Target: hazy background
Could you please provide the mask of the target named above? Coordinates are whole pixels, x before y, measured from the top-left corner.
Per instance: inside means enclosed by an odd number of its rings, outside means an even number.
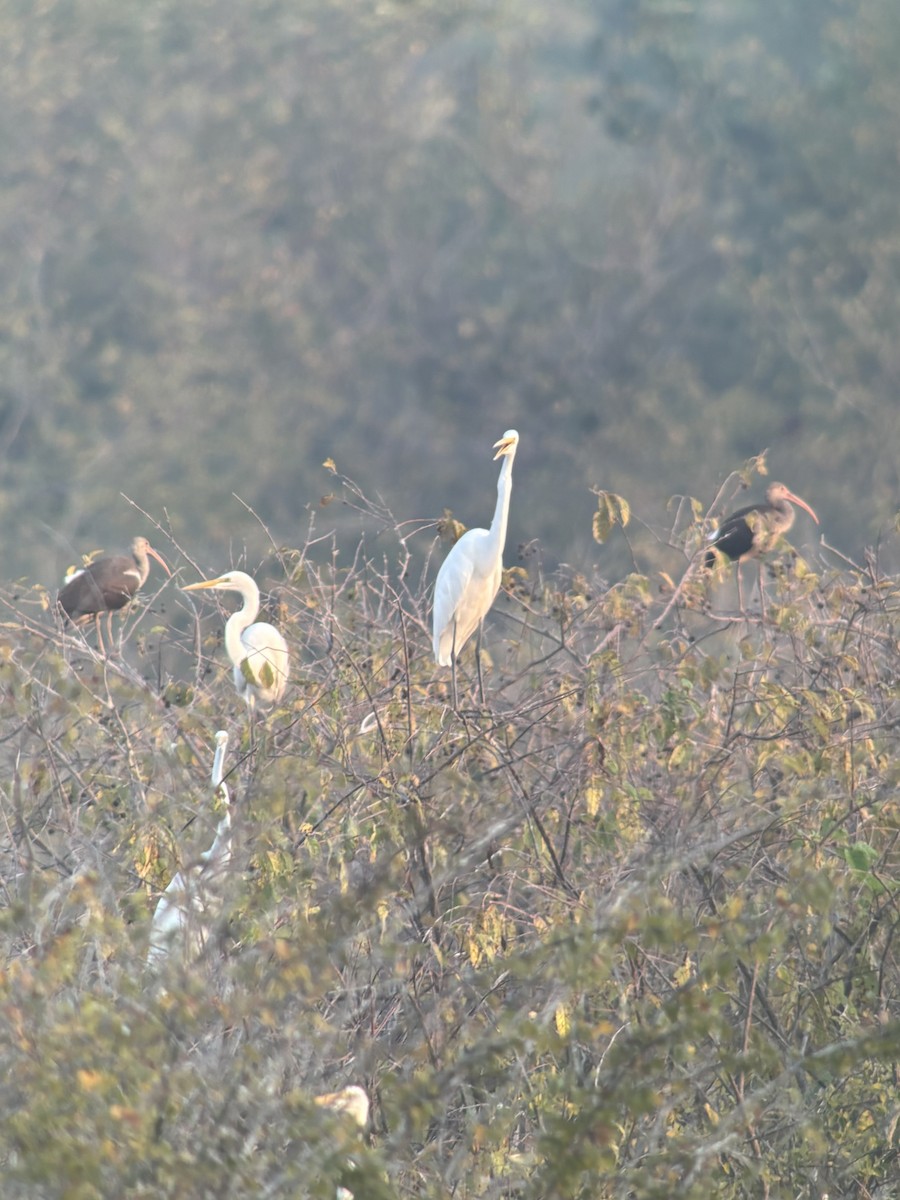
[[[708,503],[729,471],[768,446],[770,470],[814,504],[829,542],[854,555],[892,522],[898,508],[900,251],[900,12],[894,0],[656,0],[364,3],[359,0],[206,1],[8,0],[0,6],[0,246],[0,504],[5,575],[55,585],[64,567],[95,546],[114,551],[154,529],[119,497],[124,491],[210,566],[265,553],[264,534],[232,492],[253,508],[281,545],[301,545],[320,497],[334,487],[325,458],[404,521],[438,516],[446,505],[465,523],[487,523],[495,497],[490,445],[510,425],[521,431],[509,541],[541,541],[546,557],[615,574],[629,565],[621,542],[600,548],[591,541],[592,484],[624,494],[641,520],[664,535],[669,496],[688,493]],[[353,516],[334,504],[315,517],[320,532],[342,519],[345,539],[355,538]],[[431,532],[411,542],[425,556]]]

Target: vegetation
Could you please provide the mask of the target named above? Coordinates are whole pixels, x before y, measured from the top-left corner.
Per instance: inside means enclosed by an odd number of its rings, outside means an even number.
[[[461,664],[462,710],[450,710],[448,671],[435,672],[429,646],[427,585],[404,534],[345,480],[343,497],[380,530],[380,553],[319,569],[305,547],[282,553],[278,613],[296,664],[286,701],[251,733],[221,646],[221,617],[200,612],[170,587],[124,618],[118,654],[103,660],[40,613],[40,598],[9,597],[2,674],[5,833],[0,1042],[5,1197],[332,1195],[339,1180],[359,1197],[888,1197],[898,1172],[900,1015],[896,675],[900,586],[873,559],[840,570],[784,552],[768,570],[766,615],[736,613],[725,570],[709,581],[690,561],[705,526],[691,518],[679,532],[684,567],[678,584],[634,571],[611,589],[595,589],[581,576],[512,567],[487,629],[488,704],[478,708],[470,651]],[[215,728],[231,730],[235,849],[213,934],[199,958],[172,956],[158,977],[145,965],[151,912],[161,886],[211,842],[217,819],[208,779]],[[375,1102],[367,1142],[312,1098],[347,1082],[363,1083]],[[600,496],[601,531],[630,516],[615,497]]]
[[[897,682],[900,591],[897,366],[900,23],[893,0],[445,2],[380,0],[7,0],[0,7],[4,100],[0,113],[0,440],[5,582],[0,589],[0,1164],[4,1200],[334,1196],[339,1183],[357,1196],[634,1200],[891,1200],[900,1177]],[[520,431],[504,587],[487,624],[485,705],[477,703],[470,647],[462,657],[458,712],[428,643],[436,538],[487,520],[494,504],[490,446],[510,426]],[[259,578],[294,663],[285,700],[251,730],[221,645],[222,618],[176,588],[235,565]],[[770,466],[822,519],[818,546],[802,519],[766,569],[767,608],[738,613],[727,568],[707,579],[696,567],[709,520],[761,493]],[[222,817],[208,781],[215,733],[228,730],[235,855],[215,884],[207,946],[150,971],[146,959],[154,903],[177,870],[195,867]],[[173,584],[154,573],[106,658],[55,618],[62,573],[95,549],[118,552],[145,533],[181,572]],[[353,1082],[365,1086],[373,1107],[367,1135],[313,1098]]]

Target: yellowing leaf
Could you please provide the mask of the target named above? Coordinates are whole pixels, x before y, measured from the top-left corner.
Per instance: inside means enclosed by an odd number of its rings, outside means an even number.
[[[624,528],[630,520],[630,506],[624,498],[614,493],[598,490],[594,490],[597,497],[597,509],[593,518],[593,535],[595,540],[602,544],[616,525],[620,524]]]
[[[602,789],[593,785],[589,785],[585,791],[586,808],[588,816],[595,817],[599,811],[603,795]]]
[[[566,1005],[560,1003],[555,1010],[555,1024],[558,1035],[563,1038],[568,1037],[571,1026],[569,1013]]]
[[[693,963],[690,955],[687,954],[681,967],[676,970],[673,976],[673,981],[676,986],[680,987],[688,983],[693,974]]]

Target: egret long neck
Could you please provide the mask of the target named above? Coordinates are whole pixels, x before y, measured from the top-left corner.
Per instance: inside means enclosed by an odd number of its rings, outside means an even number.
[[[225,640],[226,652],[233,663],[238,664],[246,657],[246,652],[242,642],[242,634],[256,619],[259,609],[259,599],[242,591],[244,601],[243,606],[227,620],[225,627]]]
[[[489,532],[489,542],[491,550],[497,554],[502,555],[506,537],[511,489],[511,475],[514,455],[510,454],[504,458],[497,484],[497,501]]]

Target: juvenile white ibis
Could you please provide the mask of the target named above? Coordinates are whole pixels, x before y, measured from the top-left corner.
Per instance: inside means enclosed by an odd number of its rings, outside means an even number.
[[[243,607],[228,618],[225,627],[225,648],[233,666],[234,685],[239,695],[244,698],[252,715],[257,703],[276,704],[283,696],[289,675],[289,651],[284,637],[269,623],[256,621],[260,605],[260,593],[255,581],[245,572],[234,570],[208,581],[203,581],[186,586],[185,591],[209,589],[235,591],[243,597]]]
[[[108,636],[111,640],[111,627],[112,613],[125,607],[146,581],[149,573],[149,557],[153,558],[162,565],[169,577],[171,572],[161,555],[153,549],[146,537],[138,536],[132,541],[132,556],[119,555],[102,557],[68,577],[58,596],[58,603],[65,616],[75,624],[93,616],[95,622],[99,647],[102,653],[104,649],[100,628],[100,616],[107,613]]]
[[[497,501],[490,529],[474,528],[464,533],[454,545],[441,566],[436,580],[433,613],[433,650],[438,666],[451,665],[453,701],[457,705],[455,662],[461,649],[477,629],[476,660],[482,702],[484,697],[480,658],[481,626],[498,593],[502,576],[502,558],[506,535],[512,480],[512,469],[519,439],[516,430],[508,430],[494,445],[494,459],[503,458],[497,486]]]
[[[224,802],[224,813],[218,824],[215,837],[210,849],[200,854],[197,864],[182,869],[174,876],[159,899],[152,919],[147,960],[149,966],[158,969],[174,948],[191,958],[201,955],[210,934],[216,909],[217,887],[231,859],[232,839],[230,798],[227,786],[223,781],[228,735],[224,730],[215,734],[216,745],[211,778],[213,793]]]
[[[818,517],[810,506],[782,483],[772,481],[767,488],[765,501],[743,507],[726,518],[718,529],[708,536],[712,546],[705,554],[705,566],[710,569],[716,565],[718,551],[737,564],[738,596],[740,609],[743,610],[740,564],[748,559],[761,556],[773,548],[780,537],[791,529],[795,520],[794,504],[801,506],[818,524]],[[760,593],[762,602],[762,579],[760,575]]]

